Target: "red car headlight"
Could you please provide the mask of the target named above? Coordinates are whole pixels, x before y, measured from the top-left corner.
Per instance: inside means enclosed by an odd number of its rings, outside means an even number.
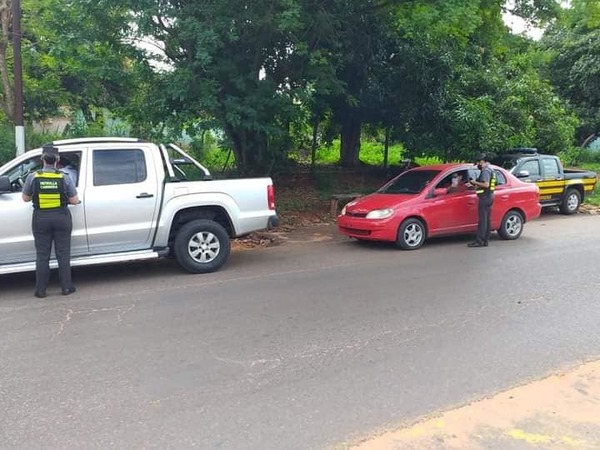
[[[370,211],[366,216],[367,219],[384,219],[388,218],[392,216],[394,212],[394,210],[390,208],[384,208],[386,209],[381,209]]]

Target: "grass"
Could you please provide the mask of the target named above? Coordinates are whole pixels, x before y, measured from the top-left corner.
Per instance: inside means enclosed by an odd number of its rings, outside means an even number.
[[[595,190],[590,196],[586,197],[585,202],[586,203],[597,206],[600,206],[600,189],[597,184]],[[598,174],[600,174],[600,163],[584,163],[580,165],[582,169],[594,171]]]

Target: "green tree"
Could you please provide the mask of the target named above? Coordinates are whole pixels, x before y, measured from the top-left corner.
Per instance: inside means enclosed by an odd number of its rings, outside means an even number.
[[[582,120],[577,132],[577,137],[580,142],[591,134],[600,130],[600,2],[589,0],[572,0],[570,8],[565,9],[560,19],[548,32],[543,40],[544,47],[550,51],[551,61],[548,68],[548,75],[552,80],[560,94],[569,100],[574,110]]]
[[[243,171],[268,168],[289,144],[287,127],[300,113],[297,100],[306,95],[305,77],[300,74],[310,62],[309,58],[318,59],[318,55],[310,55],[305,41],[299,38],[303,33],[302,11],[298,2],[290,0],[241,2],[230,0],[217,0],[213,2],[192,1],[183,3],[141,0],[133,2],[140,33],[148,35],[159,42],[172,69],[161,74],[157,88],[150,89],[161,94],[155,105],[160,107],[163,117],[170,117],[172,123],[193,129],[199,117],[214,118],[217,125],[225,132],[239,168]]]
[[[465,148],[479,141],[479,147],[489,145],[484,124],[479,137],[467,142],[460,119],[460,104],[471,102],[470,121],[475,110],[482,114],[476,121],[495,121],[504,119],[498,111],[493,112],[481,107],[487,102],[490,109],[498,100],[499,92],[478,92],[476,98],[470,98],[466,82],[471,78],[463,76],[466,71],[480,71],[483,78],[490,69],[486,66],[498,61],[510,47],[509,31],[502,21],[502,12],[508,12],[508,4],[497,0],[484,0],[471,2],[440,0],[435,1],[387,2],[328,2],[332,17],[344,20],[331,20],[331,27],[335,32],[335,38],[322,44],[327,49],[342,90],[326,98],[334,113],[333,118],[339,125],[341,137],[341,163],[346,166],[356,165],[359,160],[360,131],[363,124],[379,125],[395,130],[394,137],[408,144],[409,150],[435,152],[446,158],[463,153]],[[555,16],[558,6],[555,0],[510,1],[510,12],[525,18],[536,24],[543,24]]]
[[[397,137],[405,143],[409,151],[436,154],[446,160],[472,157],[474,153],[483,150],[501,151],[515,145],[536,145],[549,151],[556,152],[570,145],[575,119],[568,113],[551,88],[539,75],[539,63],[532,41],[512,35],[502,21],[503,3],[491,0],[478,2],[446,2],[429,9],[409,4],[399,11],[398,24],[405,44],[399,46],[403,51],[402,63],[396,74],[396,100],[398,111]],[[541,24],[551,16],[555,2],[539,2],[540,12],[527,18]],[[515,11],[532,11],[533,3],[519,2]]]
[[[487,63],[485,67],[467,67],[462,70],[458,89],[454,94],[452,106],[447,117],[453,130],[452,138],[456,154],[462,157],[471,156],[476,149],[499,152],[517,146],[533,146],[549,153],[557,153],[571,147],[577,120],[567,109],[563,101],[558,98],[549,83],[540,77],[538,68],[534,62],[536,54],[524,53],[507,55],[501,60],[493,60]]]
[[[61,108],[83,111],[87,120],[100,120],[101,115],[95,113],[100,108],[117,110],[127,104],[132,93],[137,89],[139,81],[150,70],[142,61],[142,53],[128,41],[131,32],[130,28],[132,19],[131,10],[108,0],[66,2],[62,0],[23,0],[23,27],[24,31],[23,56],[25,71],[25,92],[26,110],[30,118],[42,118],[55,113]]]

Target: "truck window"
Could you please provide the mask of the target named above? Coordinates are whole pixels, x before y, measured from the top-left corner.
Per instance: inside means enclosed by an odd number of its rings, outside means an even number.
[[[539,162],[538,160],[528,160],[530,161],[525,161],[519,170],[520,171],[527,171],[529,172],[530,176],[539,176],[541,175]]]
[[[146,163],[143,151],[138,149],[127,149],[119,150],[112,149],[108,150],[94,150],[93,155],[94,172],[93,173],[93,182],[94,186],[100,186],[120,184],[129,184],[142,182],[146,179],[147,175]]]
[[[559,176],[560,172],[558,162],[555,158],[542,158],[542,163],[544,168],[544,172],[545,178],[555,178]]]

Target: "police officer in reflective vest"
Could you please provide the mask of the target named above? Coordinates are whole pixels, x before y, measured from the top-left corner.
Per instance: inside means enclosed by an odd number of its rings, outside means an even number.
[[[487,247],[491,231],[491,212],[494,199],[494,193],[496,185],[496,176],[494,172],[489,166],[490,156],[484,154],[478,155],[476,161],[477,167],[481,170],[477,179],[469,182],[476,187],[476,191],[478,198],[478,226],[476,238],[474,242],[469,243],[468,247]]]
[[[68,295],[76,291],[71,278],[70,256],[72,223],[72,216],[66,205],[79,203],[77,192],[72,180],[57,169],[59,158],[58,148],[50,146],[44,146],[41,158],[43,162],[43,168],[29,175],[24,184],[22,195],[24,201],[33,203],[33,209],[32,228],[37,256],[36,261],[36,286],[34,295],[39,298],[46,298],[46,290],[50,277],[49,262],[53,243],[59,269],[59,277],[63,295]]]

